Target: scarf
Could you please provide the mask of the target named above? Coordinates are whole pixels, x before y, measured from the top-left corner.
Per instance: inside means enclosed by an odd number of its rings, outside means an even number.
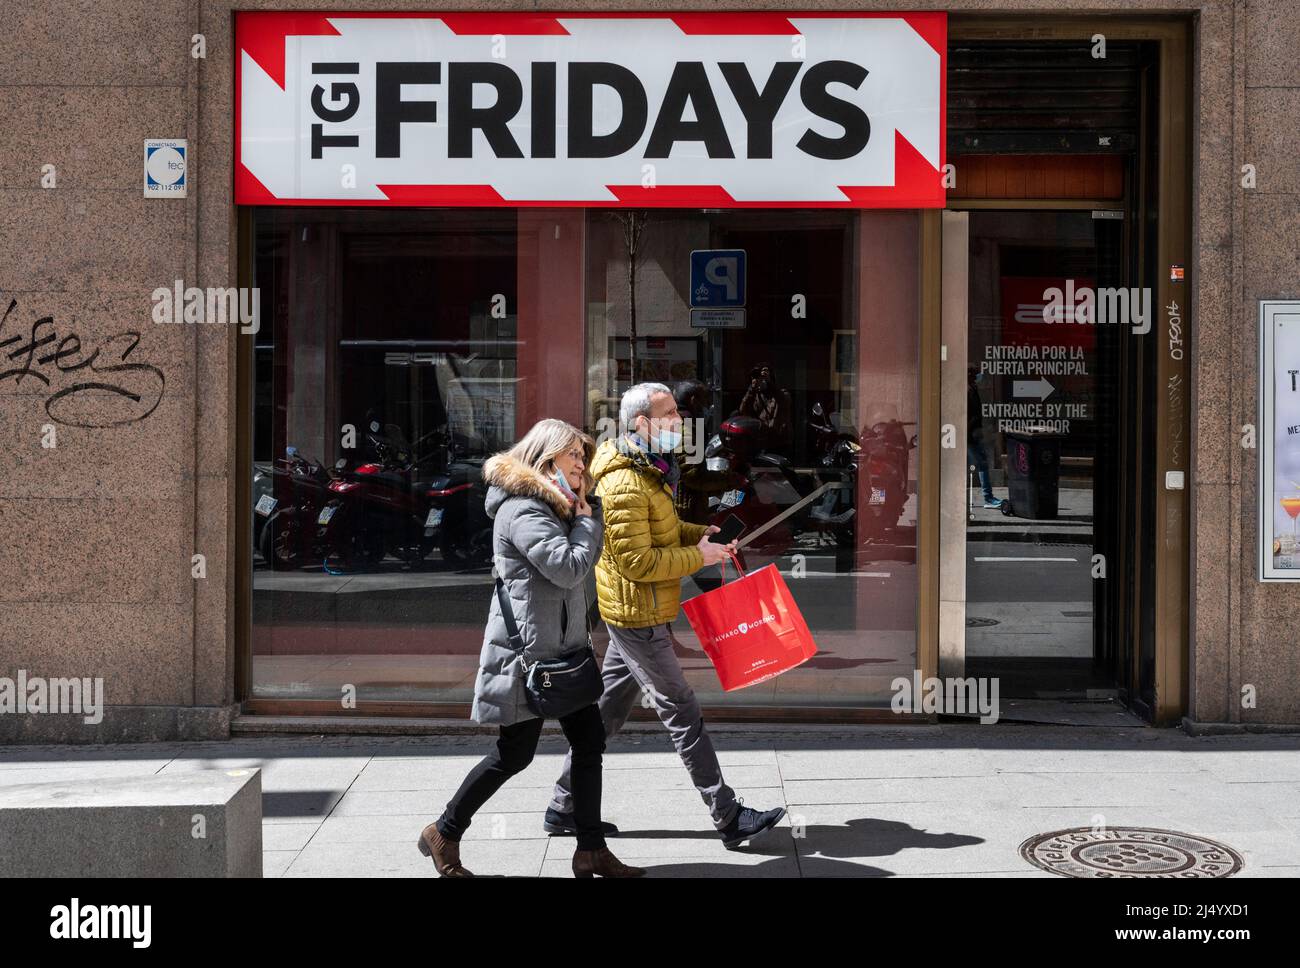
[[[628,434],[619,438],[617,445],[619,452],[629,458],[635,465],[659,473],[674,495],[676,495],[681,469],[673,454],[652,453],[638,435]]]

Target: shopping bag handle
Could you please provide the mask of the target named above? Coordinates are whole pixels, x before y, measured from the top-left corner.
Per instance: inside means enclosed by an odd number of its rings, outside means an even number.
[[[734,553],[727,553],[720,563],[720,574],[722,583],[725,584],[726,580],[726,564],[729,559],[732,562],[735,568],[737,574],[737,578],[743,577],[743,573],[738,559]]]

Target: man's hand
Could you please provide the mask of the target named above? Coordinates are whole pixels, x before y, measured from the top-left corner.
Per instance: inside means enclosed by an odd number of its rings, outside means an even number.
[[[721,530],[716,526],[710,526],[697,545],[702,554],[704,566],[716,565],[730,556],[736,554],[737,546],[735,541],[725,545],[714,543],[709,540],[710,535]]]

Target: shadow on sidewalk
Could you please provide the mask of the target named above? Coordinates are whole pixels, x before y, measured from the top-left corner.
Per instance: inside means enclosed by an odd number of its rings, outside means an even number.
[[[913,827],[905,822],[873,818],[859,818],[843,824],[809,825],[802,828],[796,840],[798,869],[805,876],[895,877],[892,871],[840,859],[889,857],[907,850],[944,850],[984,843],[984,838],[953,833],[935,833]],[[748,876],[783,876],[789,854],[785,839],[787,833],[794,835],[792,828],[783,826],[732,853],[739,855],[767,855],[769,859],[744,868]],[[638,865],[646,867],[649,876],[684,877],[737,876],[738,868],[734,863],[699,862],[656,864],[649,858],[638,858]],[[623,830],[619,840],[664,839],[680,840],[691,839],[715,841],[717,835],[711,831],[647,830]]]

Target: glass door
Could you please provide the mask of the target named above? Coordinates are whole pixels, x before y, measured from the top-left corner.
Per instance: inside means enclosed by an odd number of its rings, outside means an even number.
[[[1000,696],[1025,710],[1062,700],[1112,702],[1116,711],[1131,689],[1133,635],[1121,616],[1133,608],[1132,596],[1124,595],[1142,537],[1135,525],[1142,457],[1142,427],[1151,417],[1141,398],[1145,338],[1156,318],[1149,292],[1133,287],[1123,213],[1086,210],[997,210],[945,213],[942,393],[946,437],[942,461],[940,675],[997,680]]]

